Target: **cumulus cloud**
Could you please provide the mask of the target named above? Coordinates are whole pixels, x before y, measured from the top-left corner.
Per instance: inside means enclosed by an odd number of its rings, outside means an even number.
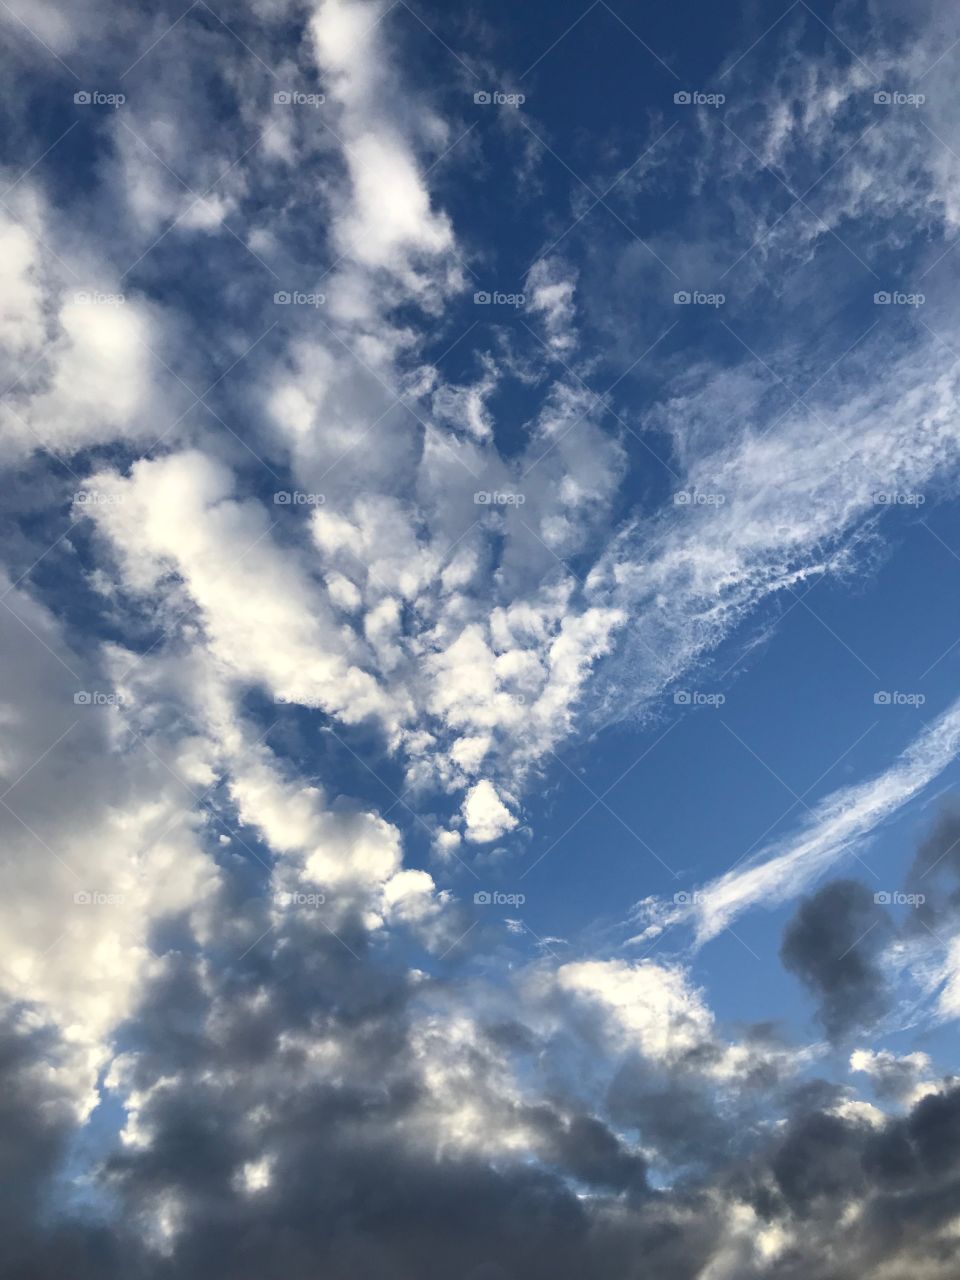
[[[465,835],[467,840],[476,843],[490,843],[517,825],[517,819],[503,802],[489,779],[481,779],[468,792],[463,803],[462,812],[466,826]]]

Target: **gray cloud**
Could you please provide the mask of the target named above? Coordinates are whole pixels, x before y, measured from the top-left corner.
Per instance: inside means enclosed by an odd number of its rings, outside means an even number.
[[[802,901],[784,933],[781,956],[786,967],[800,977],[818,999],[818,1016],[831,1037],[840,1037],[855,1028],[873,1024],[888,1006],[884,974],[877,959],[889,942],[893,928],[884,909],[874,901],[873,893],[864,885],[854,880],[837,880]]]

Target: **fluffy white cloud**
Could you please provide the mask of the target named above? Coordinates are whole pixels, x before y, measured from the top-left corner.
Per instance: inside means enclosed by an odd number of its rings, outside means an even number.
[[[396,732],[403,710],[381,689],[375,677],[361,667],[362,644],[350,628],[333,617],[322,590],[297,555],[276,545],[264,508],[258,502],[233,499],[233,477],[228,469],[197,451],[136,463],[128,479],[108,470],[91,477],[87,487],[105,499],[87,508],[115,547],[127,587],[143,593],[157,589],[172,570],[177,574],[187,598],[198,606],[212,651],[241,679],[265,684],[276,698],[328,709],[350,723],[370,716],[381,717],[389,732]]]
[[[467,840],[474,843],[489,843],[499,838],[517,825],[517,819],[503,802],[489,779],[482,779],[470,788],[463,802],[462,812],[466,827],[465,835]]]
[[[380,51],[382,5],[345,0],[323,0],[309,24],[318,62],[330,85],[329,102],[340,107],[339,123],[349,175],[350,195],[335,218],[334,233],[339,251],[364,267],[385,269],[399,277],[415,294],[426,288],[426,278],[418,270],[418,262],[448,255],[453,246],[453,232],[447,215],[434,211],[411,146],[395,123],[398,117],[394,109],[395,87],[389,68]],[[440,122],[427,116],[420,125],[421,132],[443,133]],[[459,270],[450,262],[447,278],[450,285],[459,283]]]
[[[130,695],[111,681],[108,663],[72,650],[55,615],[6,581],[0,645],[8,681],[2,699],[4,792],[0,805],[0,926],[5,940],[0,982],[2,1001],[22,1001],[37,1025],[53,1028],[62,1039],[62,1084],[82,1112],[96,1104],[95,1080],[109,1055],[110,1038],[120,1022],[134,1013],[147,980],[156,970],[152,931],[164,920],[185,918],[198,939],[209,939],[221,889],[219,871],[203,849],[203,818],[194,811],[193,795],[169,766],[129,732],[123,698]]]
[[[713,1016],[706,1005],[701,992],[691,988],[682,969],[645,961],[633,964],[623,961],[592,960],[563,965],[558,969],[556,979],[561,989],[596,1005],[608,1015],[611,1027],[623,1046],[635,1045],[645,1056],[664,1062],[677,1062],[703,1044],[713,1034]]]
[[[0,411],[2,454],[9,461],[43,449],[58,455],[123,436],[138,438],[153,431],[157,437],[170,423],[161,417],[155,377],[159,367],[149,348],[160,343],[158,313],[140,297],[125,294],[114,268],[62,242],[57,228],[41,198],[29,189],[13,197],[14,212],[0,211],[3,304],[0,308],[0,373],[7,391]],[[67,262],[49,244],[53,237]]]

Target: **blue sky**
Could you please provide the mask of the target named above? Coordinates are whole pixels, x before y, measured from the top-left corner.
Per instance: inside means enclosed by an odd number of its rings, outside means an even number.
[[[6,0],[0,188],[0,522],[2,1005],[7,1141],[21,1188],[3,1222],[17,1275],[173,1278],[441,1277],[832,1277],[948,1276],[957,1178],[956,1018],[960,1015],[960,568],[957,284],[960,30],[940,0],[726,6],[577,3],[444,7],[383,0],[238,0],[127,7],[108,0]]]

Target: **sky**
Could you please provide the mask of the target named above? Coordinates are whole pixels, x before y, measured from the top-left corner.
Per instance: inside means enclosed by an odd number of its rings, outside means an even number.
[[[429,0],[0,1],[0,469],[0,1133],[2,1275],[18,1280],[471,1280],[945,1280],[953,1276],[960,1219],[960,500],[960,252],[960,26],[946,0],[504,4],[442,5]]]

